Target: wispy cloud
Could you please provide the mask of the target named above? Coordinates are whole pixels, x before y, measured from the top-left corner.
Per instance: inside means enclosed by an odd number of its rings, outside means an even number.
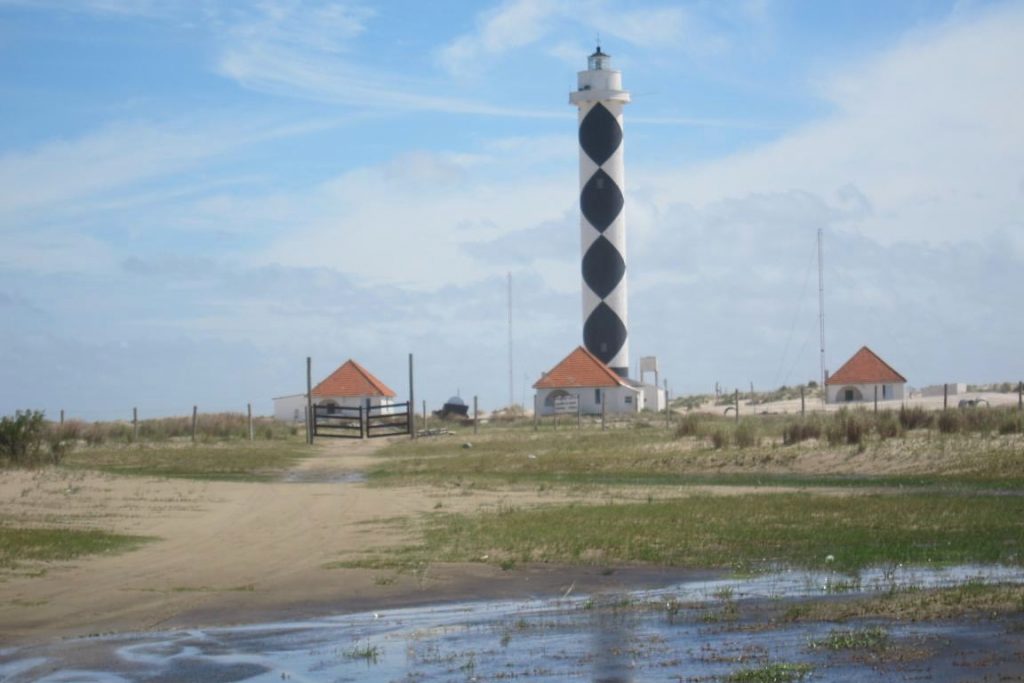
[[[441,79],[431,81],[428,76],[411,76],[365,66],[352,56],[354,43],[366,30],[374,12],[361,5],[342,5],[278,0],[263,4],[257,11],[240,16],[232,16],[222,36],[216,66],[217,72],[251,89],[271,94],[387,111],[421,110],[508,117],[549,117],[561,115],[557,110],[534,110],[494,105],[457,94]]]
[[[471,33],[457,37],[438,51],[438,61],[447,71],[458,76],[474,73],[485,62],[516,48],[531,44],[548,34],[552,20],[565,15],[568,9],[561,0],[507,0],[500,5],[487,11],[478,16],[476,29]]]
[[[241,121],[224,113],[164,122],[123,122],[111,124],[102,129],[74,139],[50,141],[30,150],[0,155],[0,220],[0,232],[9,221],[9,216],[37,207],[69,209],[69,203],[100,196],[108,192],[143,186],[147,181],[178,173],[257,142],[307,133],[338,123],[324,120],[313,120],[297,123],[279,123],[255,120]],[[126,201],[123,194],[117,201]]]
[[[477,76],[510,51],[547,40],[557,31],[564,33],[580,32],[581,27],[596,39],[598,35],[615,39],[647,49],[668,49],[674,53],[709,55],[722,53],[730,48],[730,42],[716,26],[693,8],[670,5],[641,8],[622,9],[605,0],[584,0],[580,2],[567,2],[563,0],[507,0],[496,6],[478,15],[474,30],[453,39],[437,51],[437,62],[449,73],[460,78]],[[577,45],[570,47],[565,42],[556,42],[545,48],[548,53],[565,58],[571,55],[578,62],[580,51]]]
[[[0,7],[16,7],[37,10],[56,10],[66,12],[117,15],[128,17],[149,17],[153,18],[169,16],[174,11],[174,6],[158,0],[0,0]]]

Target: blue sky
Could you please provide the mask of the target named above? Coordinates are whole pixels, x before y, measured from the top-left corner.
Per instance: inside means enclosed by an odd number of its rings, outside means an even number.
[[[918,386],[945,381],[985,382],[1020,379],[1024,269],[1024,2],[787,2],[780,0],[686,3],[537,0],[473,3],[158,0],[0,0],[0,321],[0,413],[31,407],[92,419],[186,413],[195,402],[204,410],[270,409],[269,397],[302,391],[307,354],[319,378],[352,356],[405,396],[405,356],[416,354],[418,395],[434,406],[458,390],[490,409],[509,403],[505,274],[514,281],[514,399],[530,401],[528,385],[581,341],[575,113],[566,100],[598,34],[634,97],[625,114],[631,353],[658,356],[673,393],[800,383],[818,376],[815,231],[825,230],[828,363],[832,370],[867,343]]]

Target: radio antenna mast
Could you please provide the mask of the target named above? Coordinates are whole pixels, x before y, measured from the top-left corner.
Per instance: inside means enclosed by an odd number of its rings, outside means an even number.
[[[508,271],[507,281],[508,319],[508,356],[509,390],[509,404],[510,409],[515,403],[514,398],[513,351],[513,328],[512,305],[512,273]]]
[[[827,394],[825,385],[826,379],[826,348],[825,325],[824,292],[823,265],[823,231],[819,227],[817,234],[818,268],[819,298],[819,322],[820,344],[820,367],[821,387],[823,399],[823,403],[827,401]]]

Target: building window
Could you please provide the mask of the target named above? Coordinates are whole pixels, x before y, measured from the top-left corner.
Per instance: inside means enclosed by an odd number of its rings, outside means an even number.
[[[624,399],[626,405],[631,404],[632,404],[632,396],[627,395]]]
[[[853,389],[846,389],[845,392],[845,396],[844,400],[849,402],[854,400],[854,393]]]
[[[599,405],[601,404],[601,390],[599,389],[595,389],[595,403]]]

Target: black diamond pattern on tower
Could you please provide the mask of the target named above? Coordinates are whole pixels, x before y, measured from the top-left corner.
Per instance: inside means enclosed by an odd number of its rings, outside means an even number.
[[[613,222],[622,210],[624,203],[624,198],[620,189],[611,177],[602,169],[598,169],[587,182],[581,192],[580,199],[581,212],[587,220],[593,227],[602,232]]]
[[[582,261],[582,273],[584,281],[593,292],[603,299],[611,293],[621,280],[626,271],[626,265],[621,255],[611,242],[603,236],[599,236],[588,249]]]
[[[591,109],[580,124],[579,131],[579,138],[580,146],[594,162],[600,166],[614,153],[621,143],[622,139],[622,130],[618,122],[608,109],[600,103],[596,103]]]
[[[625,343],[627,335],[627,330],[620,318],[606,303],[601,302],[590,314],[585,321],[583,335],[586,348],[593,353],[604,363],[609,364]]]

